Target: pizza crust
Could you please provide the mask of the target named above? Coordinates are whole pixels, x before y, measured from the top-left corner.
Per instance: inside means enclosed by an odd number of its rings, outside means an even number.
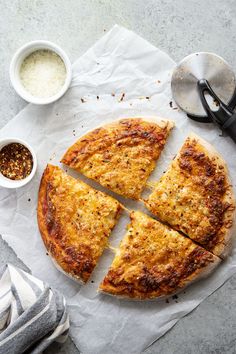
[[[224,243],[216,246],[214,252],[216,254],[220,257],[224,259],[231,253],[234,239],[236,234],[236,204],[233,187],[228,168],[226,163],[222,156],[218,152],[211,144],[200,137],[194,133],[190,133],[188,138],[198,140],[201,144],[206,150],[210,158],[218,158],[218,164],[224,166],[225,175],[228,187],[226,193],[223,200],[233,206],[224,213],[224,224],[227,224],[228,222],[232,222],[231,228],[225,228],[224,233]]]
[[[85,285],[86,283],[86,282],[75,274],[67,272],[59,265],[57,261],[53,256],[52,254],[48,252],[48,254],[50,257],[52,262],[57,270],[61,272],[64,275],[70,279],[74,281],[80,285]]]
[[[49,254],[59,270],[78,281],[84,283],[88,280],[97,262],[108,242],[108,238],[119,217],[120,212],[122,208],[119,202],[104,193],[95,190],[81,181],[78,181],[68,175],[57,166],[48,165],[43,174],[39,190],[37,218],[39,229],[43,240]]]
[[[140,212],[135,211],[130,212],[131,222],[128,226],[128,230],[122,241],[109,270],[99,288],[101,292],[120,297],[140,300],[158,298],[164,298],[177,293],[192,283],[209,275],[216,267],[221,262],[220,258],[213,255],[184,236],[146,215]]]
[[[178,288],[170,294],[162,295],[156,297],[148,298],[149,297],[144,298],[140,297],[142,296],[130,297],[126,294],[123,295],[119,294],[113,293],[114,291],[112,287],[110,289],[108,286],[106,290],[103,290],[100,286],[98,289],[98,293],[114,297],[122,300],[137,301],[159,301],[164,299],[168,299],[171,296],[177,295],[191,285],[197,282],[209,277],[214,270],[220,265],[222,260],[218,257],[216,257],[213,263],[209,264],[201,271],[199,269],[199,272],[195,274],[195,277],[193,277],[187,281],[186,282],[184,287],[182,288]]]
[[[235,222],[236,213],[235,212],[235,201],[233,189],[226,163],[221,156],[215,149],[213,146],[192,132],[186,139],[185,143],[172,162],[170,166],[159,182],[156,183],[150,196],[144,203],[150,211],[162,221],[166,222],[176,229],[181,231],[194,240],[198,242],[219,257],[224,258],[230,253],[232,246],[232,240],[236,231]],[[216,233],[217,240],[214,246],[209,247],[197,239],[191,233],[188,233],[188,227],[183,228],[183,222],[180,216],[175,222],[175,214],[179,204],[178,200],[174,206],[172,217],[166,217],[166,209],[160,213],[158,204],[155,205],[155,198],[160,201],[160,207],[162,202],[156,194],[162,182],[162,179],[166,176],[172,176],[166,179],[166,188],[169,189],[168,193],[172,192],[172,195],[168,194],[170,197],[162,206],[166,205],[171,215],[171,208],[169,208],[169,203],[175,199],[172,198],[176,191],[171,185],[174,181],[168,182],[170,178],[173,178],[176,170],[176,165],[181,157],[183,147],[184,147],[188,140],[190,146],[196,142],[201,147],[201,151],[204,151],[205,156],[208,157],[217,168],[225,179],[225,192],[221,200],[224,204],[230,206],[224,211],[223,218],[223,224],[218,232],[219,238]],[[191,176],[186,182],[188,186],[188,181],[191,181]],[[195,190],[193,190],[193,199],[194,197]],[[188,223],[192,223],[190,219]],[[206,173],[206,179],[208,178]]]
[[[170,131],[174,127],[174,122],[163,119],[150,117],[145,120],[141,118],[125,118],[102,126],[88,133],[80,138],[75,144],[70,147],[62,158],[61,162],[73,169],[96,181],[105,187],[122,196],[133,199],[138,200],[146,184],[148,178],[155,167],[156,161],[159,157]]]

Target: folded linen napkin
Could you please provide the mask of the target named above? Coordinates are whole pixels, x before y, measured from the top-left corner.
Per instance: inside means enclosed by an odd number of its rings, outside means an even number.
[[[46,284],[22,270],[8,263],[0,272],[0,354],[18,354],[26,352],[36,354],[40,353],[54,341],[60,342],[64,342],[68,336],[69,324],[69,318],[67,313],[65,299],[58,291],[52,289]]]

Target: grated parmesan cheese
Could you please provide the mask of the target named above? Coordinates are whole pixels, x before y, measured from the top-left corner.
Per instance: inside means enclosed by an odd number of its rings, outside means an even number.
[[[24,59],[20,68],[20,79],[25,89],[33,96],[41,98],[50,97],[58,93],[64,84],[66,77],[66,68],[64,63],[60,56],[54,52],[50,50],[41,49],[43,50],[37,50],[29,55]]]

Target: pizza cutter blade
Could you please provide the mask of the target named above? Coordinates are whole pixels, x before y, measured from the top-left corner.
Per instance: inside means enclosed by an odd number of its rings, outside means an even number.
[[[199,122],[205,123],[208,122],[214,122],[236,142],[236,113],[233,111],[236,104],[236,82],[235,75],[232,69],[226,61],[216,54],[205,52],[200,52],[189,55],[180,62],[174,70],[172,75],[171,84],[173,97],[179,107],[186,112],[189,117]]]

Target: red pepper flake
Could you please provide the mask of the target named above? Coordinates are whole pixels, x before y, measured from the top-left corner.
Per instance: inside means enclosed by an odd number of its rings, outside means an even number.
[[[111,96],[115,97],[115,93],[113,92],[112,91]]]
[[[4,146],[0,151],[0,171],[3,176],[12,180],[20,180],[25,178],[31,173],[33,166],[33,158],[31,153],[28,148],[23,145],[19,143],[11,143]]]

